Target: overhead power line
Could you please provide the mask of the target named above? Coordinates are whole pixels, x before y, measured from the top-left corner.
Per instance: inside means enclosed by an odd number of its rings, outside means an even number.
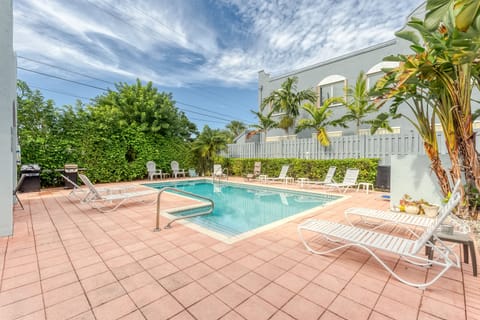
[[[127,25],[136,29],[144,33],[144,28],[148,28],[158,40],[164,41],[164,35],[159,32],[153,28],[149,26],[142,26],[137,23],[133,23],[130,21],[128,21],[119,15],[112,12],[112,7],[108,2],[96,0],[98,1],[86,0],[96,7],[105,13],[122,22]],[[157,23],[161,25],[168,30],[178,35],[183,38],[185,36],[169,26],[154,17],[146,12],[140,9],[135,6],[131,7],[142,15],[150,19],[155,23]],[[210,96],[216,97],[220,96],[218,94],[204,88],[201,90],[191,86],[191,89],[199,91],[199,95],[206,97],[205,93],[210,93]],[[181,62],[187,64],[195,67],[195,63],[191,61],[183,61]],[[103,3],[106,8],[99,6],[97,2]],[[230,105],[232,107],[236,106]]]
[[[71,82],[75,84],[96,89],[106,91],[109,89],[95,86],[77,81],[72,80],[50,74],[29,69],[17,66],[18,69],[38,74],[48,77],[58,79],[64,81]],[[209,114],[207,114],[192,110],[182,107],[177,106],[178,109],[185,112],[188,112],[203,116],[205,116],[223,121],[227,123],[233,120],[235,120],[226,115],[229,119],[225,118],[216,116]],[[91,100],[92,98],[83,97],[64,92],[54,90],[36,86],[31,87],[36,87],[42,90],[73,97],[83,99]],[[175,100],[177,103],[199,109],[211,113],[216,113],[211,111],[207,109],[183,102]],[[192,119],[197,119],[200,121],[208,121],[206,120],[202,120],[195,118],[189,117]],[[217,114],[223,115],[224,114],[218,113]]]
[[[23,56],[19,55],[16,57],[26,60],[36,63],[48,66],[57,69],[70,73],[78,75],[94,80],[102,82],[109,84],[116,85],[113,82],[94,77],[89,75],[71,70],[41,61],[34,59],[25,57]]]
[[[17,66],[17,69],[23,70],[29,72],[39,74],[47,77],[54,78],[64,81],[70,82],[79,85],[96,89],[104,91],[108,91],[109,89],[87,84],[73,80],[57,76],[50,74],[45,73],[30,69]]]
[[[41,90],[58,94],[62,95],[69,96],[81,99],[90,100],[91,100],[91,98],[80,96],[65,92],[49,89],[34,85],[28,85],[31,87],[36,88]]]

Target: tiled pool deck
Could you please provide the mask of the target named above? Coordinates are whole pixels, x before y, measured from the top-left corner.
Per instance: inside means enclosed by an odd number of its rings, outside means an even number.
[[[424,291],[406,286],[394,279],[362,250],[350,249],[327,256],[309,255],[299,240],[296,227],[304,217],[230,245],[221,242],[178,223],[171,229],[153,233],[156,205],[131,203],[111,213],[100,213],[67,194],[69,190],[53,189],[38,193],[20,194],[25,210],[15,207],[14,236],[0,238],[0,319],[199,319],[203,320],[228,319],[480,319],[480,280],[472,276],[471,265],[463,264],[461,269],[452,269],[436,283]],[[379,199],[380,193],[348,192],[350,198],[309,215],[341,222],[345,208],[356,206],[387,209],[388,203]],[[400,273],[413,279],[422,280],[431,276],[437,269],[426,271],[399,260],[396,256],[380,255]],[[190,201],[166,194],[162,203],[163,208],[173,207]],[[391,232],[403,232],[397,228],[391,228]]]

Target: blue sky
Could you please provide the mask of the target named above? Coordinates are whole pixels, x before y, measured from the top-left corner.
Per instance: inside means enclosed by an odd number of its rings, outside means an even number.
[[[419,0],[392,1],[376,0],[361,1],[357,0],[215,0],[72,0],[15,0],[14,5],[14,47],[18,56],[18,66],[29,71],[18,69],[18,78],[26,81],[34,89],[39,89],[45,97],[53,99],[58,107],[74,103],[79,98],[85,103],[103,92],[100,88],[114,88],[114,82],[152,81],[161,91],[171,92],[178,106],[201,129],[205,124],[222,129],[230,120],[239,120],[251,125],[256,120],[248,110],[258,108],[257,95],[257,74],[261,69],[275,76],[392,39],[395,31],[405,25],[407,15],[423,2]],[[51,76],[70,80],[74,82],[57,79]],[[83,86],[77,83],[86,84],[97,88]],[[52,75],[47,77],[38,73]]]

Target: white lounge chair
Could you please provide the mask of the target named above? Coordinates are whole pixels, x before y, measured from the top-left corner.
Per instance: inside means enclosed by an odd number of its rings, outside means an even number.
[[[428,227],[422,235],[415,240],[405,238],[348,225],[322,220],[310,219],[303,222],[298,226],[298,231],[301,239],[307,250],[313,253],[322,255],[353,246],[363,249],[373,256],[391,275],[401,282],[414,287],[424,289],[436,281],[452,266],[460,267],[459,257],[439,239],[436,233],[439,227],[461,200],[461,195],[458,189],[458,183],[448,202],[441,208],[436,222]],[[443,268],[433,277],[429,280],[422,283],[416,283],[407,281],[396,273],[388,266],[376,252],[384,251],[393,254],[397,255],[409,262],[419,266],[438,266]],[[302,231],[310,231],[338,244],[336,247],[322,251],[317,251],[310,246],[304,237]],[[423,247],[427,247],[437,255],[436,259],[429,259],[430,255],[424,256],[419,255]]]
[[[153,194],[157,194],[158,190],[153,189],[149,189],[140,191],[132,192],[115,193],[111,194],[102,194],[91,182],[85,175],[79,173],[79,177],[82,181],[89,189],[91,195],[85,198],[84,202],[90,204],[94,208],[102,212],[108,212],[112,211],[116,209],[122,204],[127,201],[134,198],[138,198]]]
[[[301,183],[315,185],[325,185],[329,184],[334,183],[334,182],[333,178],[336,170],[336,167],[334,166],[330,166],[328,170],[326,175],[323,181],[308,180]]]
[[[185,177],[186,173],[185,173],[184,169],[180,169],[179,167],[179,163],[176,161],[172,161],[171,163],[172,175],[175,179],[176,178],[181,175],[181,176]]]
[[[345,174],[343,182],[339,183],[336,182],[330,183],[325,184],[326,187],[335,188],[340,192],[342,188],[344,193],[351,187],[352,187],[356,186],[356,182],[359,174],[359,169],[347,169],[346,173]]]
[[[372,231],[373,230],[389,225],[396,225],[404,228],[415,236],[419,236],[415,230],[416,228],[425,229],[436,223],[437,217],[432,218],[422,215],[409,214],[404,212],[390,211],[379,210],[367,208],[354,207],[345,210],[344,215],[349,224],[353,226],[353,222],[350,216],[356,216],[360,217],[362,222],[368,225],[373,225]],[[452,225],[455,231],[456,232],[465,234],[470,232],[470,226],[464,221],[460,219],[455,215],[451,215],[446,219],[445,223]]]
[[[253,173],[248,173],[245,177],[246,181],[247,180],[253,179],[257,177],[261,174],[261,162],[255,162],[254,167]]]
[[[228,179],[228,168],[222,169],[222,166],[219,164],[214,164],[213,168],[212,177],[213,179],[217,178],[218,179],[224,178]]]
[[[146,164],[148,174],[148,178],[149,180],[153,180],[155,176],[159,176],[161,179],[164,177],[164,173],[163,175],[162,170],[158,170],[156,169],[156,165],[154,161],[148,161]]]
[[[73,187],[72,191],[69,194],[69,196],[77,196],[77,193],[85,193],[85,195],[81,201],[82,202],[88,202],[91,196],[92,197],[93,196],[92,192],[87,188],[86,190],[80,186],[75,182],[68,177],[62,174],[60,174],[63,178],[65,180],[69,182]],[[109,194],[114,193],[125,192],[136,187],[132,186],[119,186],[117,187],[108,187],[96,188],[97,191],[102,194]]]
[[[269,181],[282,181],[287,184],[287,180],[292,178],[287,177],[287,174],[289,169],[289,165],[283,165],[280,173],[278,177],[267,177],[266,179],[267,183]]]

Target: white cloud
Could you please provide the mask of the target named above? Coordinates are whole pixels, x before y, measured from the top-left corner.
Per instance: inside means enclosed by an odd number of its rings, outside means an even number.
[[[15,28],[14,33],[14,45],[20,55],[45,60],[63,67],[85,72],[98,77],[106,77],[126,81],[138,77],[144,80],[151,80],[162,86],[182,86],[186,84],[214,83],[218,85],[247,86],[254,84],[257,79],[257,71],[262,69],[275,74],[286,72],[391,39],[394,32],[404,24],[407,16],[422,0],[387,2],[380,0],[359,1],[291,0],[263,1],[254,0],[192,1],[186,0],[168,1],[148,0],[138,1],[88,0],[69,2],[60,0],[44,1],[14,1]]]

